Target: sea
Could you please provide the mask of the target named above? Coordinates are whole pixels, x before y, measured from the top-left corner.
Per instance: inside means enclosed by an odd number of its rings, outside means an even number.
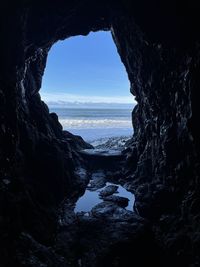
[[[50,112],[55,112],[58,116],[59,120],[63,127],[63,129],[68,131],[76,135],[80,135],[86,141],[91,143],[96,140],[112,138],[117,137],[128,137],[133,135],[133,131],[131,119],[131,115],[132,109],[130,108],[119,108],[121,109],[113,108],[96,108],[98,109],[90,108],[50,108]]]

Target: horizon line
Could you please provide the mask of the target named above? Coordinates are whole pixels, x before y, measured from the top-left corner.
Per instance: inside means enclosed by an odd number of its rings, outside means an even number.
[[[136,105],[137,103],[133,95],[127,96],[106,96],[108,97],[100,96],[90,96],[78,95],[63,93],[52,93],[40,92],[41,99],[46,103],[49,105],[73,105],[92,105],[96,104],[101,105]]]

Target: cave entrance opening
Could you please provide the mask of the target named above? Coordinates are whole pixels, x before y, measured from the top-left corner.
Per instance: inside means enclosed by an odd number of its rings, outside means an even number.
[[[136,103],[129,90],[130,85],[126,71],[118,53],[110,31],[100,31],[98,32],[92,32],[86,36],[75,36],[62,41],[57,42],[51,49],[48,56],[47,63],[43,79],[41,94],[42,99],[46,102],[51,112],[55,112],[58,116],[60,122],[64,129],[74,134],[82,136],[84,140],[96,145],[100,142],[107,142],[107,145],[115,146],[121,144],[132,136],[133,131],[131,115],[133,108]]]

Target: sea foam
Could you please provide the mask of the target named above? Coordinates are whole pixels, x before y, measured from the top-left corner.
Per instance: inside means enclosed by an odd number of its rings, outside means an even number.
[[[129,120],[125,120],[107,119],[59,119],[59,120],[62,125],[64,129],[79,129],[86,128],[84,129],[97,128],[131,128],[131,121]]]

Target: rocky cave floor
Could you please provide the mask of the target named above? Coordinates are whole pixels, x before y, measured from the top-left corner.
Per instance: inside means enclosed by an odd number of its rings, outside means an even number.
[[[57,230],[53,238],[53,243],[49,246],[44,246],[33,239],[29,234],[25,232],[21,234],[17,256],[22,266],[39,267],[108,267],[155,266],[168,266],[163,260],[163,252],[155,240],[150,221],[141,217],[134,210],[134,190],[131,186],[123,173],[125,161],[124,146],[116,146],[115,143],[110,146],[110,141],[103,147],[99,144],[94,148],[85,148],[79,151],[81,161],[80,166],[75,169],[71,195],[63,200],[57,211]],[[77,209],[77,202],[88,192],[95,192],[98,197],[98,203],[90,204],[89,210]],[[128,198],[121,196],[121,189],[129,193]]]
[[[64,259],[59,266],[83,266],[87,267],[102,266],[122,266],[126,267],[134,265],[138,262],[143,265],[145,261],[153,262],[155,267],[158,263],[158,256],[154,257],[154,250],[158,252],[156,246],[152,240],[149,222],[135,213],[132,206],[132,210],[125,209],[128,205],[128,199],[117,194],[118,186],[112,184],[120,184],[126,187],[121,171],[123,169],[124,159],[120,150],[103,150],[99,145],[97,150],[93,149],[87,150],[81,152],[86,162],[91,162],[75,170],[76,178],[73,194],[70,198],[65,199],[60,206],[58,214],[58,224],[57,233],[55,240],[54,252],[58,255]],[[92,191],[98,191],[101,200],[99,204],[93,206],[90,211],[77,211],[75,207],[79,198],[85,194],[86,189]],[[111,184],[106,186],[107,181]]]

